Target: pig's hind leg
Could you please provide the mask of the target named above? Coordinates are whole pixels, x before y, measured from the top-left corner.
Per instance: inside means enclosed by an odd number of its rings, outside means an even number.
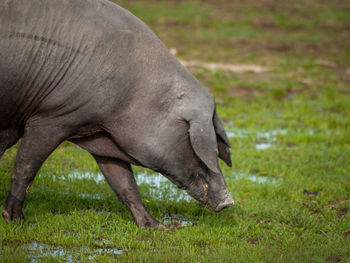
[[[0,159],[1,157],[7,149],[14,145],[19,139],[21,136],[20,132],[18,130],[9,129],[5,130],[0,130]]]
[[[24,219],[22,208],[26,193],[34,179],[35,176],[42,164],[53,150],[64,140],[64,132],[57,127],[47,126],[38,126],[34,127],[26,127],[24,133],[17,155],[15,165],[11,177],[11,189],[9,193],[4,207],[3,214],[4,219],[8,222],[15,220]]]
[[[166,227],[156,220],[153,216],[149,214],[142,202],[141,198],[130,164],[126,162],[116,159],[101,157],[93,155],[97,162],[107,181],[117,195],[119,200],[125,205],[129,208],[134,219],[138,226],[143,227],[153,227],[157,229],[163,229]]]

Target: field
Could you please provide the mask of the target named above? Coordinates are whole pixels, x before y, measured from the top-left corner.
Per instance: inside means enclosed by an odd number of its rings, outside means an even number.
[[[69,143],[63,143],[45,162],[28,193],[24,205],[25,222],[10,223],[0,220],[0,262],[112,262],[118,261],[143,262],[350,262],[350,2],[341,0],[328,1],[322,0],[289,1],[255,0],[240,1],[236,0],[138,1],[116,0],[116,2],[141,18],[188,67],[213,96],[231,142],[233,168],[221,164],[228,188],[237,203],[219,214],[197,203],[160,176],[142,168],[133,167],[145,205],[158,220],[181,228],[159,231],[138,228],[127,209],[120,203],[101,175],[91,156],[86,152]],[[5,152],[0,163],[0,202],[2,210],[10,185],[10,176],[15,160],[17,145]]]

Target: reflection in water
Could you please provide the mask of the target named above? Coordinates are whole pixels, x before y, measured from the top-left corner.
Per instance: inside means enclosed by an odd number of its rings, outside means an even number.
[[[135,174],[135,178],[138,185],[149,185],[148,192],[152,198],[162,200],[182,201],[183,200],[189,202],[192,198],[187,194],[185,190],[178,189],[176,186],[165,177],[159,173],[150,173],[140,172]],[[52,177],[53,181],[62,180],[91,180],[97,183],[106,182],[104,177],[101,173],[97,173],[81,172],[76,170],[67,175],[53,175]],[[88,193],[82,192],[77,194],[84,198],[99,200],[104,200],[104,197],[97,193]],[[41,173],[38,177],[42,177]]]
[[[153,173],[139,172],[135,174],[135,178],[138,185],[142,187],[144,185],[149,186],[146,188],[146,192],[151,198],[160,200],[183,201],[189,202],[193,199],[186,192],[185,190],[179,189],[171,182],[165,177],[159,173]],[[52,177],[56,180],[59,178],[62,180],[67,180],[68,177],[70,181],[71,180],[77,179],[80,180],[85,179],[92,180],[97,183],[105,182],[104,176],[100,173],[96,173],[82,172],[75,171],[66,176],[60,176],[56,175]],[[238,172],[233,174],[233,178],[231,179],[237,180],[245,178],[253,182],[274,184],[276,180],[265,176],[261,176],[254,174],[246,174],[242,172]],[[105,200],[105,198],[98,193],[91,193],[81,192],[76,194],[83,198],[97,200]]]
[[[100,173],[81,172],[81,171],[76,170],[74,171],[73,171],[67,175],[57,175],[57,174],[52,176],[52,179],[55,183],[55,181],[59,181],[61,180],[66,181],[78,179],[82,180],[85,179],[92,180],[96,183],[104,182],[105,180],[104,176]],[[39,174],[39,178],[41,178],[44,176],[41,174]]]
[[[148,173],[140,172],[135,175],[136,180],[138,185],[145,184],[149,186],[149,192],[152,198],[163,200],[181,201],[183,200],[189,202],[192,198],[183,190],[179,189],[171,182],[165,177],[159,173]]]
[[[83,173],[78,171],[75,171],[71,173],[65,178],[72,179],[89,179],[93,180],[97,183],[103,182],[105,181],[105,177],[100,173],[93,173],[87,172]]]

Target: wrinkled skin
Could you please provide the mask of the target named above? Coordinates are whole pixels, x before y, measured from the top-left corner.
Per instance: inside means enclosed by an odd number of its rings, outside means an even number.
[[[179,187],[184,189],[194,198],[218,211],[233,204],[233,200],[227,190],[218,162],[218,156],[231,166],[229,143],[221,122],[215,111],[214,101],[209,94],[201,85],[169,52],[159,39],[138,19],[129,12],[110,2],[103,0],[5,0],[0,3],[0,156],[21,138],[11,182],[11,188],[3,210],[3,217],[8,221],[23,219],[22,208],[26,192],[32,183],[38,170],[49,155],[63,140],[68,140],[88,151],[93,155],[106,179],[122,203],[129,208],[137,224],[142,227],[152,226],[156,228],[164,227],[144,208],[131,168],[131,164],[150,168],[163,174]]]

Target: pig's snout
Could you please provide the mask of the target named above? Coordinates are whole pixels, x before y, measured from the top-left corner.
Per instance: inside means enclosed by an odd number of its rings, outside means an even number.
[[[218,212],[234,204],[234,201],[232,197],[229,193],[227,193],[225,198],[214,208],[213,207],[214,211]]]

